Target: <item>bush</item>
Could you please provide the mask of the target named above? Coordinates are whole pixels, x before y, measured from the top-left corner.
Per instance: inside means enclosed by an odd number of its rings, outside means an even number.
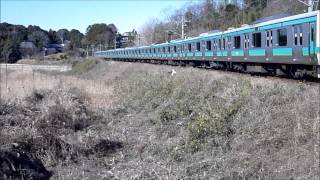
[[[93,68],[95,65],[99,63],[99,61],[95,59],[85,59],[82,61],[76,62],[74,65],[73,63],[72,72],[76,74],[81,74],[86,72]]]

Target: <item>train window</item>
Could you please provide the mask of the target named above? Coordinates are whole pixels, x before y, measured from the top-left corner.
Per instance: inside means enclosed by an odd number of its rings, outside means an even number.
[[[267,31],[266,34],[266,46],[269,47],[270,46],[269,41],[269,31]]]
[[[226,39],[224,37],[222,42],[224,43],[222,43],[223,49],[226,49]]]
[[[298,26],[294,26],[293,29],[294,41],[294,45],[298,45]]]
[[[287,46],[287,30],[285,29],[279,29],[278,31],[277,29],[278,35],[278,45],[281,46]]]
[[[188,44],[188,51],[191,52],[191,44]]]
[[[174,46],[174,51],[176,54],[177,50],[177,46]]]
[[[206,49],[209,51],[211,51],[211,41],[207,41],[206,44]]]
[[[311,35],[311,41],[314,41],[315,40],[314,36],[315,28],[314,29],[314,24],[311,24],[311,33],[310,31]]]
[[[200,51],[200,46],[201,48],[200,43],[201,42],[197,42],[196,47],[197,51]]]
[[[234,39],[234,48],[236,49],[240,49],[241,47],[241,40],[240,36],[235,36]]]
[[[261,32],[257,33],[254,33],[253,36],[253,47],[261,47]]]
[[[222,43],[220,38],[218,44],[219,42],[219,50],[222,49]]]
[[[171,49],[169,45],[168,47],[168,53],[172,52],[171,51]]]
[[[249,36],[250,35],[246,34],[244,36],[244,47],[246,50],[249,46]]]
[[[272,31],[266,31],[266,45],[267,47],[271,47],[273,43],[272,40],[273,42],[272,35]]]

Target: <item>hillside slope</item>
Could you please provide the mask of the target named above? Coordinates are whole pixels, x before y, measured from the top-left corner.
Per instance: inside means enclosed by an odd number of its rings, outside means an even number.
[[[64,122],[54,129],[59,134],[51,138],[60,148],[52,147],[45,153],[36,142],[30,152],[42,160],[48,169],[54,171],[54,177],[68,179],[77,178],[152,179],[306,179],[318,179],[320,172],[319,168],[320,112],[320,86],[274,78],[254,77],[242,74],[207,70],[185,67],[186,68],[145,64],[102,61],[87,72],[80,75],[72,75],[72,81],[85,81],[88,86],[97,87],[96,91],[101,92],[107,88],[110,95],[91,98],[92,93],[67,81],[68,87],[60,84],[47,91],[37,91],[43,97],[39,100],[32,95],[14,104],[18,110],[13,112],[7,111],[0,116],[3,127],[0,133],[8,138],[0,143],[6,144],[18,141],[16,136],[8,136],[12,129],[21,134],[27,133],[18,121],[10,122],[18,115],[20,119],[24,119],[23,126],[33,121],[40,122]],[[34,133],[18,137],[23,141],[48,136],[38,136],[38,133],[53,132],[51,128],[39,124],[39,129],[30,126]],[[99,101],[110,101],[108,106],[91,106]],[[177,74],[171,76],[170,71],[174,68]],[[83,126],[67,123],[71,120]],[[26,113],[22,109],[29,109],[31,113]],[[77,111],[85,112],[79,117]],[[55,111],[48,111],[52,107],[56,107]],[[64,149],[70,149],[67,154]],[[59,156],[53,156],[57,151]]]

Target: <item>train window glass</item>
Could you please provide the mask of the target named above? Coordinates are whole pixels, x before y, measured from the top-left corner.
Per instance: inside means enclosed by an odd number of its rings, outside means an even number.
[[[310,31],[311,35],[311,41],[314,41],[314,32],[315,32],[314,28],[314,24],[311,24],[311,33]]]
[[[199,50],[200,52],[200,46],[201,48],[200,43],[201,42],[197,42],[196,47],[198,52]]]
[[[298,45],[298,26],[294,26],[293,29],[294,43],[294,45]]]
[[[254,33],[253,36],[253,47],[261,47],[261,33],[260,32],[258,33]]]
[[[300,38],[300,42],[299,40],[300,45],[303,45],[303,32],[302,25],[299,26],[299,30],[300,34],[299,32]]]
[[[241,40],[240,36],[236,36],[235,38],[234,36],[234,48],[236,49],[240,49],[241,47]]]
[[[271,47],[272,45],[272,31],[266,31],[266,45],[267,47]]]
[[[222,43],[223,49],[226,49],[226,39],[224,37]]]
[[[270,41],[269,36],[269,31],[267,31],[266,34],[266,46],[269,47],[270,46],[269,41]]]
[[[191,52],[191,44],[188,44],[188,51]]]
[[[207,41],[206,44],[206,49],[209,51],[211,51],[211,41]]]
[[[218,46],[219,50],[222,49],[222,42],[220,38],[218,41]]]
[[[177,50],[177,46],[174,46],[174,51],[176,54]]]
[[[281,46],[287,46],[287,30],[285,29],[279,29],[278,31],[277,29],[278,35],[278,45]]]
[[[247,37],[248,36],[244,35],[244,49],[248,48],[247,47]]]
[[[270,46],[274,45],[273,44],[273,31],[270,31]]]
[[[169,45],[168,47],[168,53],[172,52],[171,51],[171,49]]]

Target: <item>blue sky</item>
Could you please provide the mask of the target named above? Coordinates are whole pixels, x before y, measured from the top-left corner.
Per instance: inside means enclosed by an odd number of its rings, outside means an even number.
[[[50,28],[54,30],[65,28],[69,30],[73,29],[77,29],[84,33],[88,25],[96,23],[104,23],[108,24],[113,23],[117,26],[120,32],[130,31],[133,29],[139,30],[143,24],[151,18],[160,18],[165,11],[165,9],[170,10],[177,9],[190,2],[190,0],[64,0],[1,0],[1,22],[7,22],[12,24],[33,25],[37,25],[44,29],[49,30]]]

